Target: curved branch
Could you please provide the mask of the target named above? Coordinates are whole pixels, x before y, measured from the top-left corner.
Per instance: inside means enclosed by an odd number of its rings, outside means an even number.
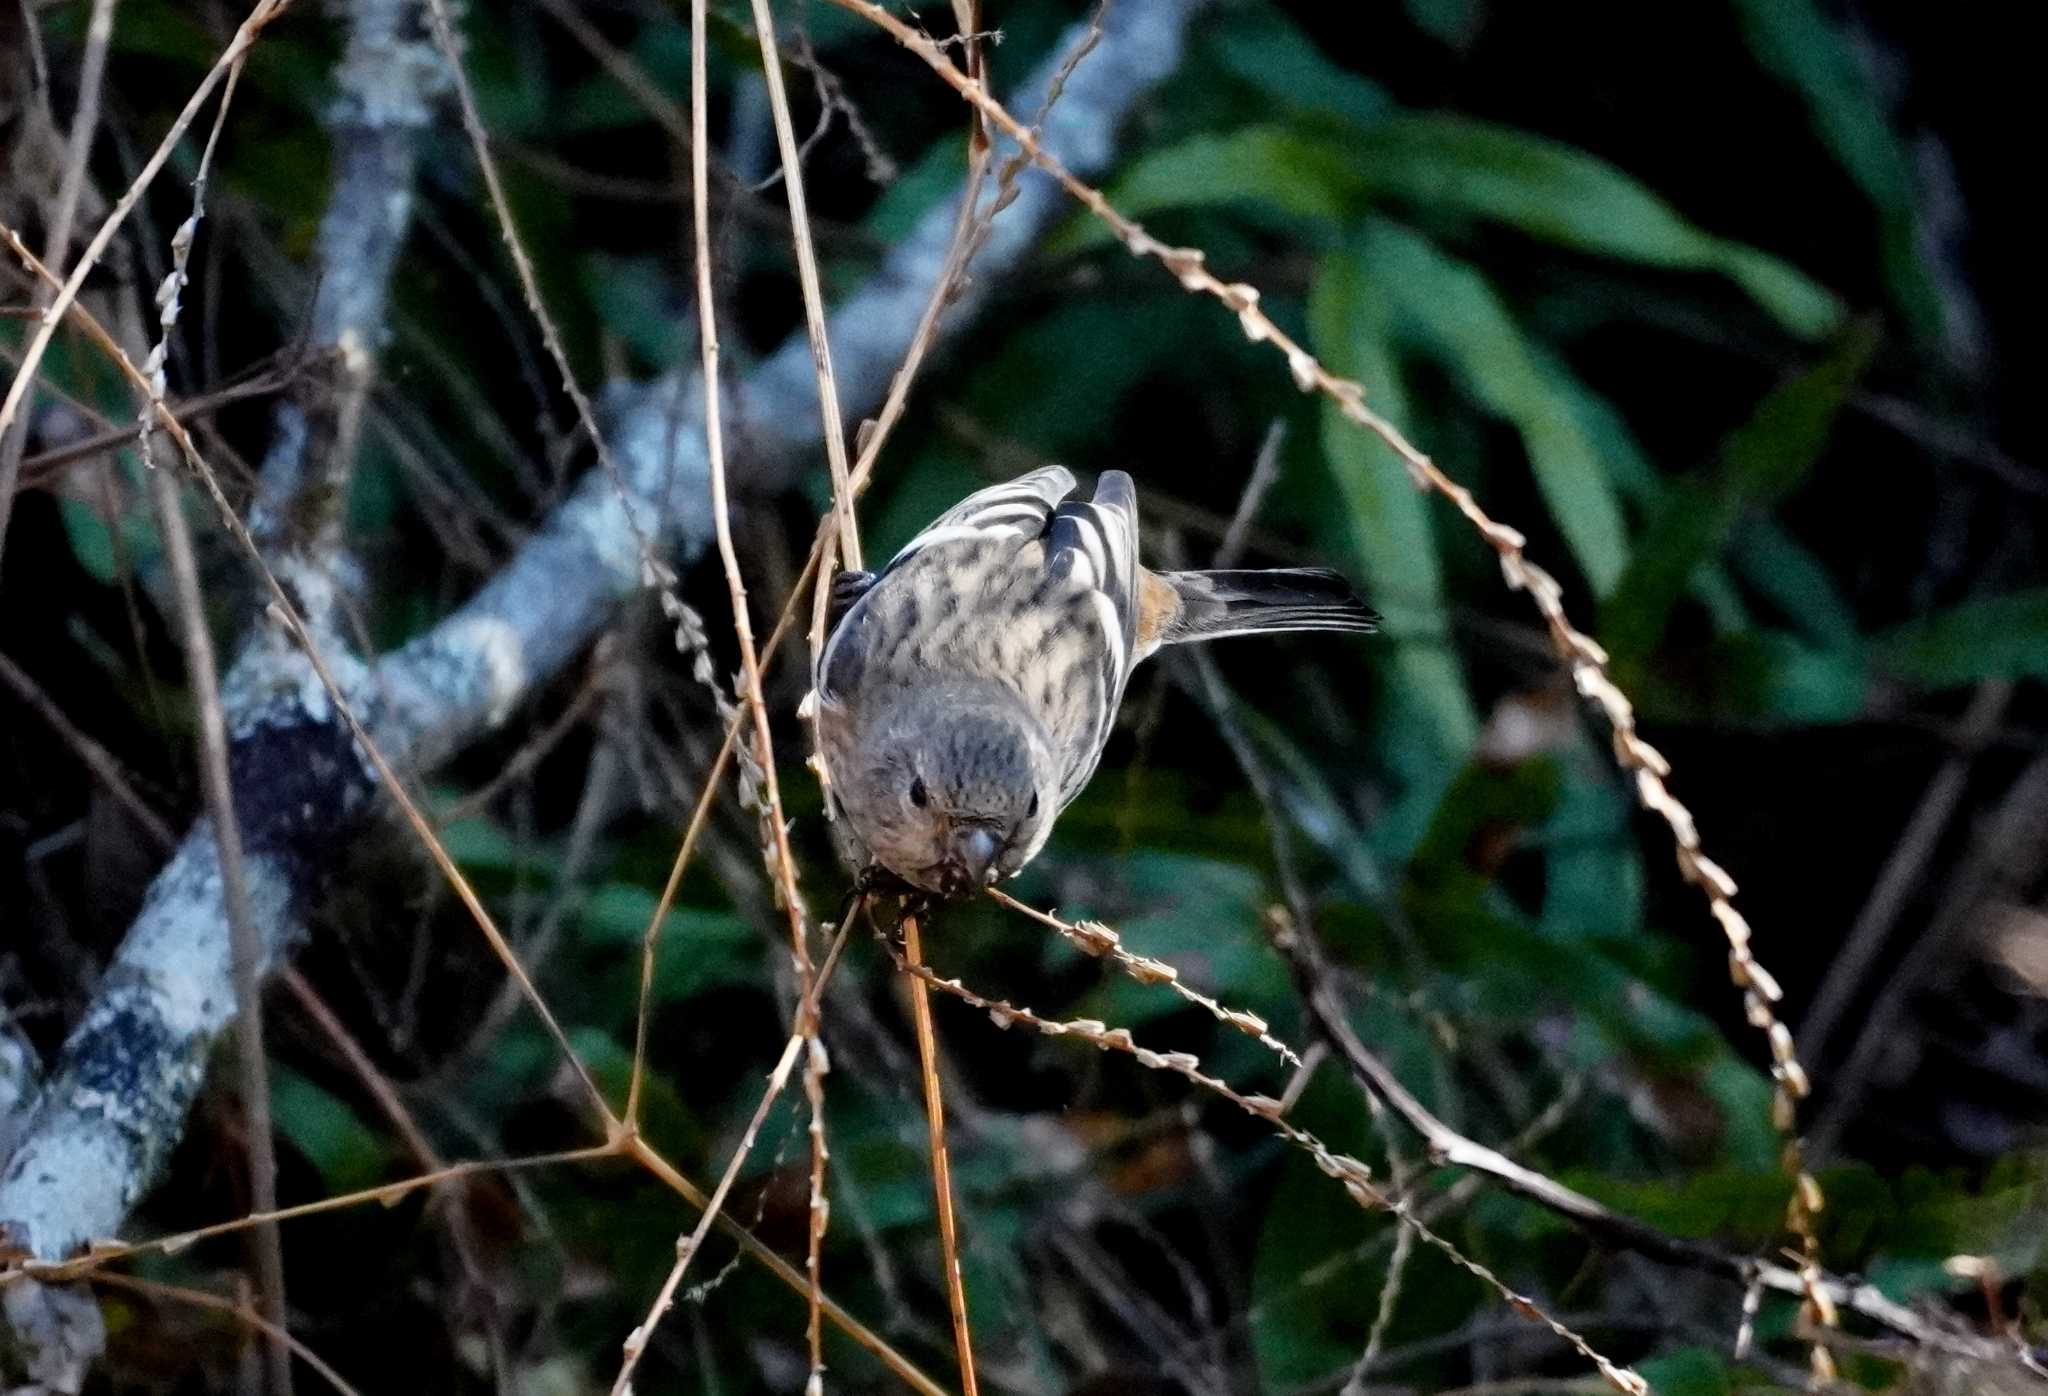
[[[68,1040],[0,1181],[0,1229],[38,1258],[55,1260],[118,1230],[180,1133],[212,1048],[233,1015],[218,846],[202,820],[158,876],[89,1009]],[[427,768],[498,725],[581,650],[643,581],[625,499],[602,472],[592,472],[496,576],[429,633],[368,665],[352,658],[336,637],[322,636],[323,652],[349,702],[391,757]],[[224,682],[235,801],[244,830],[249,901],[271,966],[300,938],[304,910],[317,903],[331,850],[372,808],[377,789],[316,674],[279,634],[259,625]],[[656,519],[657,544],[693,559],[709,541],[711,524],[695,375],[612,389],[602,403],[636,515]],[[1115,7],[1097,51],[1069,84],[1044,137],[1072,167],[1093,171],[1108,163],[1117,126],[1176,65],[1187,24],[1204,0],[1129,0]],[[877,404],[912,337],[956,220],[951,205],[937,208],[830,321],[846,410],[859,415]],[[748,483],[759,491],[789,484],[821,439],[808,342],[800,332],[738,390],[736,407],[763,450]],[[1024,261],[1059,209],[1052,191],[1034,174],[985,242],[961,309],[971,310]],[[354,326],[358,351],[372,344],[380,327],[351,317],[381,313],[383,297],[336,292],[315,326]],[[286,419],[265,472],[271,499],[294,496],[305,478]],[[334,207],[327,226],[362,211]],[[295,583],[318,585],[309,568]]]

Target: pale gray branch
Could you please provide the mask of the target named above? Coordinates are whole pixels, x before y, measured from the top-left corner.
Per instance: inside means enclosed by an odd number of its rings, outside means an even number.
[[[602,471],[593,471],[492,580],[432,631],[370,665],[358,662],[328,625],[317,593],[305,599],[329,668],[386,753],[402,765],[426,769],[497,725],[582,650],[644,580],[627,510],[647,521],[661,548],[694,559],[711,535],[696,380],[681,375],[604,394],[609,439],[632,496],[630,506]],[[38,1257],[52,1260],[118,1231],[174,1143],[234,1004],[217,844],[202,820],[158,877],[85,1016],[73,1030],[0,1178],[0,1226]],[[271,964],[297,940],[334,846],[369,810],[377,790],[323,686],[273,626],[259,624],[224,681],[236,807],[244,831],[249,901]],[[314,339],[366,357],[381,333],[389,271],[403,232],[415,136],[436,79],[399,24],[416,8],[407,0],[358,0],[358,34],[388,45],[383,66],[342,79],[354,105],[336,128],[338,185],[320,240],[326,262]],[[1048,147],[1083,175],[1103,169],[1122,121],[1177,64],[1187,25],[1204,0],[1125,0],[1112,9],[1101,44],[1070,81],[1046,133]],[[846,411],[860,416],[880,402],[942,264],[955,210],[938,206],[830,321]],[[739,387],[736,409],[757,452],[742,483],[757,492],[784,487],[808,467],[821,439],[808,345],[800,332]],[[1054,189],[1034,171],[991,230],[952,318],[955,324],[1023,261],[1059,209]],[[286,408],[265,472],[266,499],[288,501],[313,484],[323,446],[302,402]],[[319,568],[300,567],[287,578],[303,594],[327,585]],[[1029,109],[1053,70],[1051,63],[1018,101]],[[333,452],[332,479],[346,478],[346,452]],[[387,16],[389,27],[372,33],[369,16]]]

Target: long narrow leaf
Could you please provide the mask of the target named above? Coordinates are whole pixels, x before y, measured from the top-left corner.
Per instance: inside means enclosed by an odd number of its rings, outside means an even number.
[[[1803,478],[1818,455],[1846,393],[1860,375],[1874,347],[1874,336],[1861,331],[1848,335],[1820,365],[1769,393],[1754,416],[1727,439],[1715,468],[1674,488],[1634,551],[1628,570],[1602,610],[1601,637],[1620,666],[1639,664],[1659,642],[1671,611],[1702,562],[1721,553],[1745,508],[1767,504],[1783,496]]]
[[[1478,725],[1449,637],[1449,624],[1437,541],[1426,503],[1388,447],[1325,406],[1322,417],[1323,448],[1346,506],[1343,535],[1374,604],[1384,614],[1391,694],[1411,718],[1413,778],[1428,770],[1430,784],[1449,779],[1475,741]],[[1394,306],[1372,274],[1364,250],[1356,245],[1326,258],[1310,298],[1309,315],[1316,351],[1332,369],[1374,385],[1376,409],[1398,420],[1406,413],[1392,341]]]
[[[1417,340],[1443,360],[1480,404],[1512,425],[1520,435],[1547,507],[1596,593],[1605,595],[1621,577],[1629,548],[1615,488],[1569,399],[1558,392],[1506,307],[1477,269],[1444,253],[1418,235],[1385,220],[1373,220],[1362,244],[1370,273],[1401,309],[1403,324]]]

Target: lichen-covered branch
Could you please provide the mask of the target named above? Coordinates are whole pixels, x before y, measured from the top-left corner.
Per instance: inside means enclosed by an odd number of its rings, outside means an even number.
[[[371,664],[358,661],[307,605],[327,663],[350,704],[391,758],[424,769],[488,731],[573,658],[642,583],[642,560],[626,511],[655,520],[655,542],[694,559],[711,535],[696,379],[680,376],[609,390],[601,405],[631,501],[595,470],[488,584],[428,634]],[[0,1174],[0,1228],[38,1258],[56,1259],[119,1229],[175,1141],[233,1005],[218,846],[202,821],[158,877],[85,1016],[74,1029]],[[323,684],[277,630],[260,623],[224,682],[235,802],[244,835],[249,899],[271,964],[299,938],[303,912],[317,902],[332,848],[370,809],[377,790]],[[1127,0],[1113,9],[1097,51],[1069,83],[1044,138],[1071,167],[1100,171],[1123,119],[1176,65],[1187,24],[1202,0]],[[878,403],[915,329],[955,224],[955,209],[939,206],[830,321],[844,405],[858,415]],[[370,175],[410,170],[410,137],[368,121],[336,128],[339,146],[363,130],[384,156],[339,159],[336,197],[322,232],[324,256],[343,246],[384,250],[375,282],[324,283],[314,334],[366,353],[380,332],[385,284],[403,225],[380,220],[398,195]],[[736,416],[757,452],[744,485],[757,491],[781,488],[803,471],[820,438],[808,343],[800,333],[736,391]],[[1059,208],[1050,187],[1034,172],[985,242],[953,324],[1022,261]],[[310,436],[293,437],[291,412],[288,407],[264,475],[268,500],[306,499]],[[362,13],[403,15],[412,5],[362,0]],[[1051,76],[1051,64],[1017,102],[1030,107]],[[313,567],[290,577],[301,590],[321,585]],[[337,454],[329,479],[346,480],[346,461]],[[354,205],[382,187],[379,203]]]
[[[33,1045],[21,1031],[4,1008],[0,1008],[0,1158],[5,1158],[10,1152],[18,1130],[33,1110],[40,1092],[40,1064]]]
[[[540,680],[557,671],[644,580],[625,502],[603,473],[593,472],[509,564],[454,615],[380,664],[380,677],[394,704],[374,734],[413,752],[416,764],[429,765],[506,716]],[[697,376],[677,373],[645,385],[613,385],[600,402],[612,448],[633,496],[633,517],[654,520],[653,542],[690,560],[708,546],[712,534]],[[1188,22],[1206,0],[1135,0],[1112,7],[1097,51],[1070,78],[1045,130],[1043,142],[1085,170],[1106,168],[1123,118],[1177,65]],[[829,330],[844,410],[859,416],[881,402],[944,265],[956,223],[955,199],[932,208],[868,281],[830,315]],[[812,461],[822,442],[815,373],[807,336],[797,332],[736,388],[735,436],[754,450],[738,486],[758,494],[784,488]],[[1030,171],[990,231],[945,328],[958,328],[1025,257],[1061,211],[1059,188],[1041,172]],[[1058,68],[1049,61],[1015,100],[1033,110]]]
[[[270,545],[302,544],[315,558],[330,555],[338,545],[340,506],[353,464],[361,411],[384,335],[392,272],[411,223],[418,147],[449,79],[440,56],[424,33],[419,0],[356,0],[348,12],[348,40],[334,75],[338,92],[327,113],[334,161],[333,188],[316,243],[320,277],[304,342],[310,360],[275,415],[272,444],[265,457],[254,531]]]

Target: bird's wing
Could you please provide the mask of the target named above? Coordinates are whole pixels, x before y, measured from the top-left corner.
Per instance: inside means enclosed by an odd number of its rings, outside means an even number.
[[[1075,477],[1066,467],[1051,465],[1004,483],[986,488],[967,497],[910,540],[891,561],[888,568],[895,568],[929,545],[975,537],[1029,539],[1042,536],[1059,503],[1075,488]]]
[[[821,702],[836,703],[857,686],[866,667],[876,630],[900,635],[905,608],[913,617],[926,602],[929,586],[946,572],[931,573],[920,587],[909,564],[930,547],[948,544],[1000,544],[1010,549],[1043,538],[1061,500],[1074,489],[1075,477],[1063,466],[1049,466],[970,495],[912,538],[839,614],[819,658],[815,686]],[[878,622],[874,614],[876,596],[894,597],[888,616]],[[895,588],[886,586],[895,573]]]
[[[1103,703],[1094,744],[1097,753],[1107,739],[1135,656],[1139,580],[1137,503],[1132,478],[1123,471],[1107,471],[1100,477],[1092,501],[1071,500],[1059,506],[1053,516],[1047,546],[1047,574],[1079,588],[1087,602],[1086,613],[1099,630]]]

